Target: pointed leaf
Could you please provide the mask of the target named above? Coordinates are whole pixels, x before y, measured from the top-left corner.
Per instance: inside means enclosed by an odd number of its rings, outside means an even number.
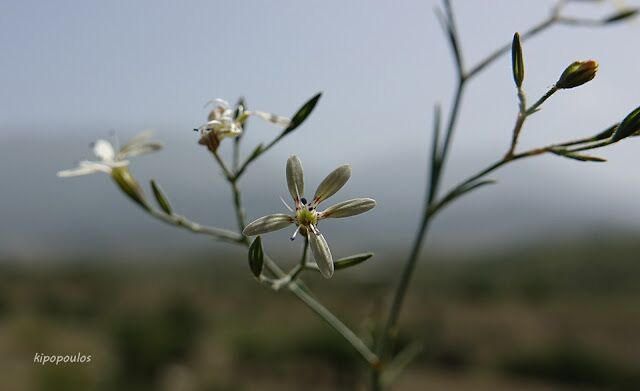
[[[304,122],[314,109],[320,98],[323,93],[318,93],[305,103],[296,113],[292,118],[290,124],[282,131],[281,137],[291,132],[301,125]]]
[[[257,236],[251,245],[248,252],[249,265],[252,272],[255,277],[259,277],[261,275],[264,261],[264,255],[260,236]]]
[[[639,9],[635,8],[631,8],[629,9],[621,10],[621,11],[608,17],[603,20],[603,23],[608,24],[618,22],[631,17],[635,16],[639,11]]]
[[[640,130],[640,107],[638,107],[635,109],[625,117],[617,128],[612,137],[612,141],[615,142],[619,141],[627,137],[631,136],[639,130]]]
[[[367,260],[373,257],[374,253],[363,253],[361,254],[357,254],[342,258],[339,259],[334,262],[334,266],[335,270],[339,270],[348,268],[354,266]]]
[[[593,141],[598,141],[610,138],[613,134],[619,125],[619,123],[617,123],[599,133],[593,137]]]
[[[164,193],[156,182],[153,178],[151,181],[151,186],[156,200],[161,209],[167,214],[170,215],[172,214],[172,209],[170,204],[167,198]]]
[[[559,156],[565,157],[574,160],[586,162],[586,161],[593,162],[606,162],[606,159],[601,158],[593,156],[580,154],[564,150],[556,150],[558,149],[549,151]]]
[[[254,149],[247,159],[247,161],[252,161],[258,157],[264,150],[264,145],[261,143]]]

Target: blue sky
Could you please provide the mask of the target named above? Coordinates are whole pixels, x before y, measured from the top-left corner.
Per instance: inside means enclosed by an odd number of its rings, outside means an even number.
[[[439,102],[448,107],[454,81],[451,55],[433,13],[438,1],[306,1],[187,1],[85,2],[5,1],[0,3],[0,145],[2,213],[0,253],[23,254],[73,251],[88,242],[95,249],[112,250],[117,242],[127,248],[195,245],[196,241],[147,219],[117,193],[106,176],[61,180],[54,173],[90,155],[87,144],[115,130],[122,139],[149,128],[167,145],[164,153],[139,159],[132,167],[141,178],[157,177],[183,212],[207,222],[232,227],[233,220],[226,208],[229,196],[205,150],[198,148],[192,128],[204,121],[207,101],[218,96],[232,101],[243,94],[253,108],[289,115],[318,90],[325,92],[317,109],[307,123],[272,151],[244,180],[248,216],[255,217],[280,209],[279,195],[285,195],[283,166],[287,156],[294,153],[302,158],[311,185],[337,165],[350,161],[354,172],[350,185],[335,197],[371,196],[380,203],[371,215],[335,224],[337,247],[360,250],[369,242],[385,247],[406,245],[416,227],[424,185],[432,104]],[[492,244],[560,231],[579,232],[605,226],[640,230],[639,177],[634,168],[638,163],[639,140],[632,140],[600,153],[611,161],[603,165],[575,163],[550,156],[517,164],[498,173],[499,186],[478,192],[441,216],[434,228],[433,242],[445,247],[460,242]],[[629,38],[638,35],[638,22],[597,29],[557,27],[524,44],[526,71],[525,89],[533,100],[551,86],[566,65],[575,60],[592,58],[601,62],[598,78],[583,87],[556,95],[525,127],[521,144],[525,148],[588,134],[604,129],[640,104],[640,89],[635,87],[640,55]],[[508,57],[504,57],[469,85],[445,182],[450,184],[502,155],[507,146],[517,107]],[[546,16],[553,1],[503,1],[484,2],[454,1],[465,58],[470,65]],[[599,16],[616,11],[611,2],[577,2],[566,10],[572,15]],[[277,135],[277,129],[255,122],[248,131],[246,148]]]

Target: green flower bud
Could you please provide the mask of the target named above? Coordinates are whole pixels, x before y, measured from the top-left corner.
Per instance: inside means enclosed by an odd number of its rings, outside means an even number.
[[[568,66],[564,71],[555,85],[559,89],[568,89],[576,87],[586,83],[593,79],[598,69],[598,62],[591,60],[585,61],[577,61]]]
[[[513,38],[512,47],[512,68],[513,76],[515,83],[518,88],[521,88],[523,82],[524,76],[524,67],[523,56],[519,33],[516,32]]]
[[[116,167],[112,169],[111,176],[116,183],[125,194],[135,202],[145,209],[149,209],[143,192],[141,188],[126,166],[122,167]]]
[[[625,117],[617,128],[615,132],[612,137],[612,141],[616,142],[633,135],[640,130],[640,106],[630,113]]]

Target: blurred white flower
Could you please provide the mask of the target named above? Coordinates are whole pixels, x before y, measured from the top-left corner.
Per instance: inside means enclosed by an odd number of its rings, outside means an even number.
[[[329,174],[319,185],[310,203],[304,197],[304,181],[302,164],[295,154],[288,159],[286,167],[286,173],[288,189],[294,201],[295,211],[288,207],[294,215],[280,214],[273,214],[262,217],[247,225],[243,232],[246,236],[254,236],[284,228],[292,224],[296,224],[296,229],[290,240],[293,240],[298,232],[308,237],[313,256],[323,276],[329,278],[333,275],[334,269],[333,259],[328,245],[324,237],[317,228],[319,221],[326,218],[340,218],[352,216],[363,213],[373,208],[376,204],[375,200],[368,198],[359,198],[341,202],[330,207],[320,212],[316,210],[319,204],[337,192],[348,180],[351,174],[351,165],[342,165]]]
[[[225,138],[231,138],[238,137],[242,133],[244,123],[249,116],[253,115],[281,127],[286,128],[290,123],[290,119],[266,112],[258,111],[245,111],[243,105],[238,105],[236,110],[231,109],[227,101],[220,99],[214,99],[215,104],[208,117],[208,122],[193,130],[199,131],[201,137],[198,144],[205,145],[213,151],[217,150],[220,142]]]
[[[60,171],[56,174],[60,177],[67,177],[84,175],[102,172],[112,175],[114,168],[125,167],[129,164],[128,158],[153,152],[163,148],[161,143],[149,141],[152,132],[146,131],[135,136],[116,152],[113,146],[109,141],[102,139],[97,140],[93,145],[93,152],[101,161],[92,161],[84,160],[79,162],[78,167]]]

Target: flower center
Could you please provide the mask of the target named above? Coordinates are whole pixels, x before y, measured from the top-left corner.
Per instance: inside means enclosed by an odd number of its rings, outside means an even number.
[[[316,225],[318,221],[318,214],[316,210],[305,205],[304,204],[301,208],[296,211],[295,217],[297,225],[307,227],[311,225]]]

